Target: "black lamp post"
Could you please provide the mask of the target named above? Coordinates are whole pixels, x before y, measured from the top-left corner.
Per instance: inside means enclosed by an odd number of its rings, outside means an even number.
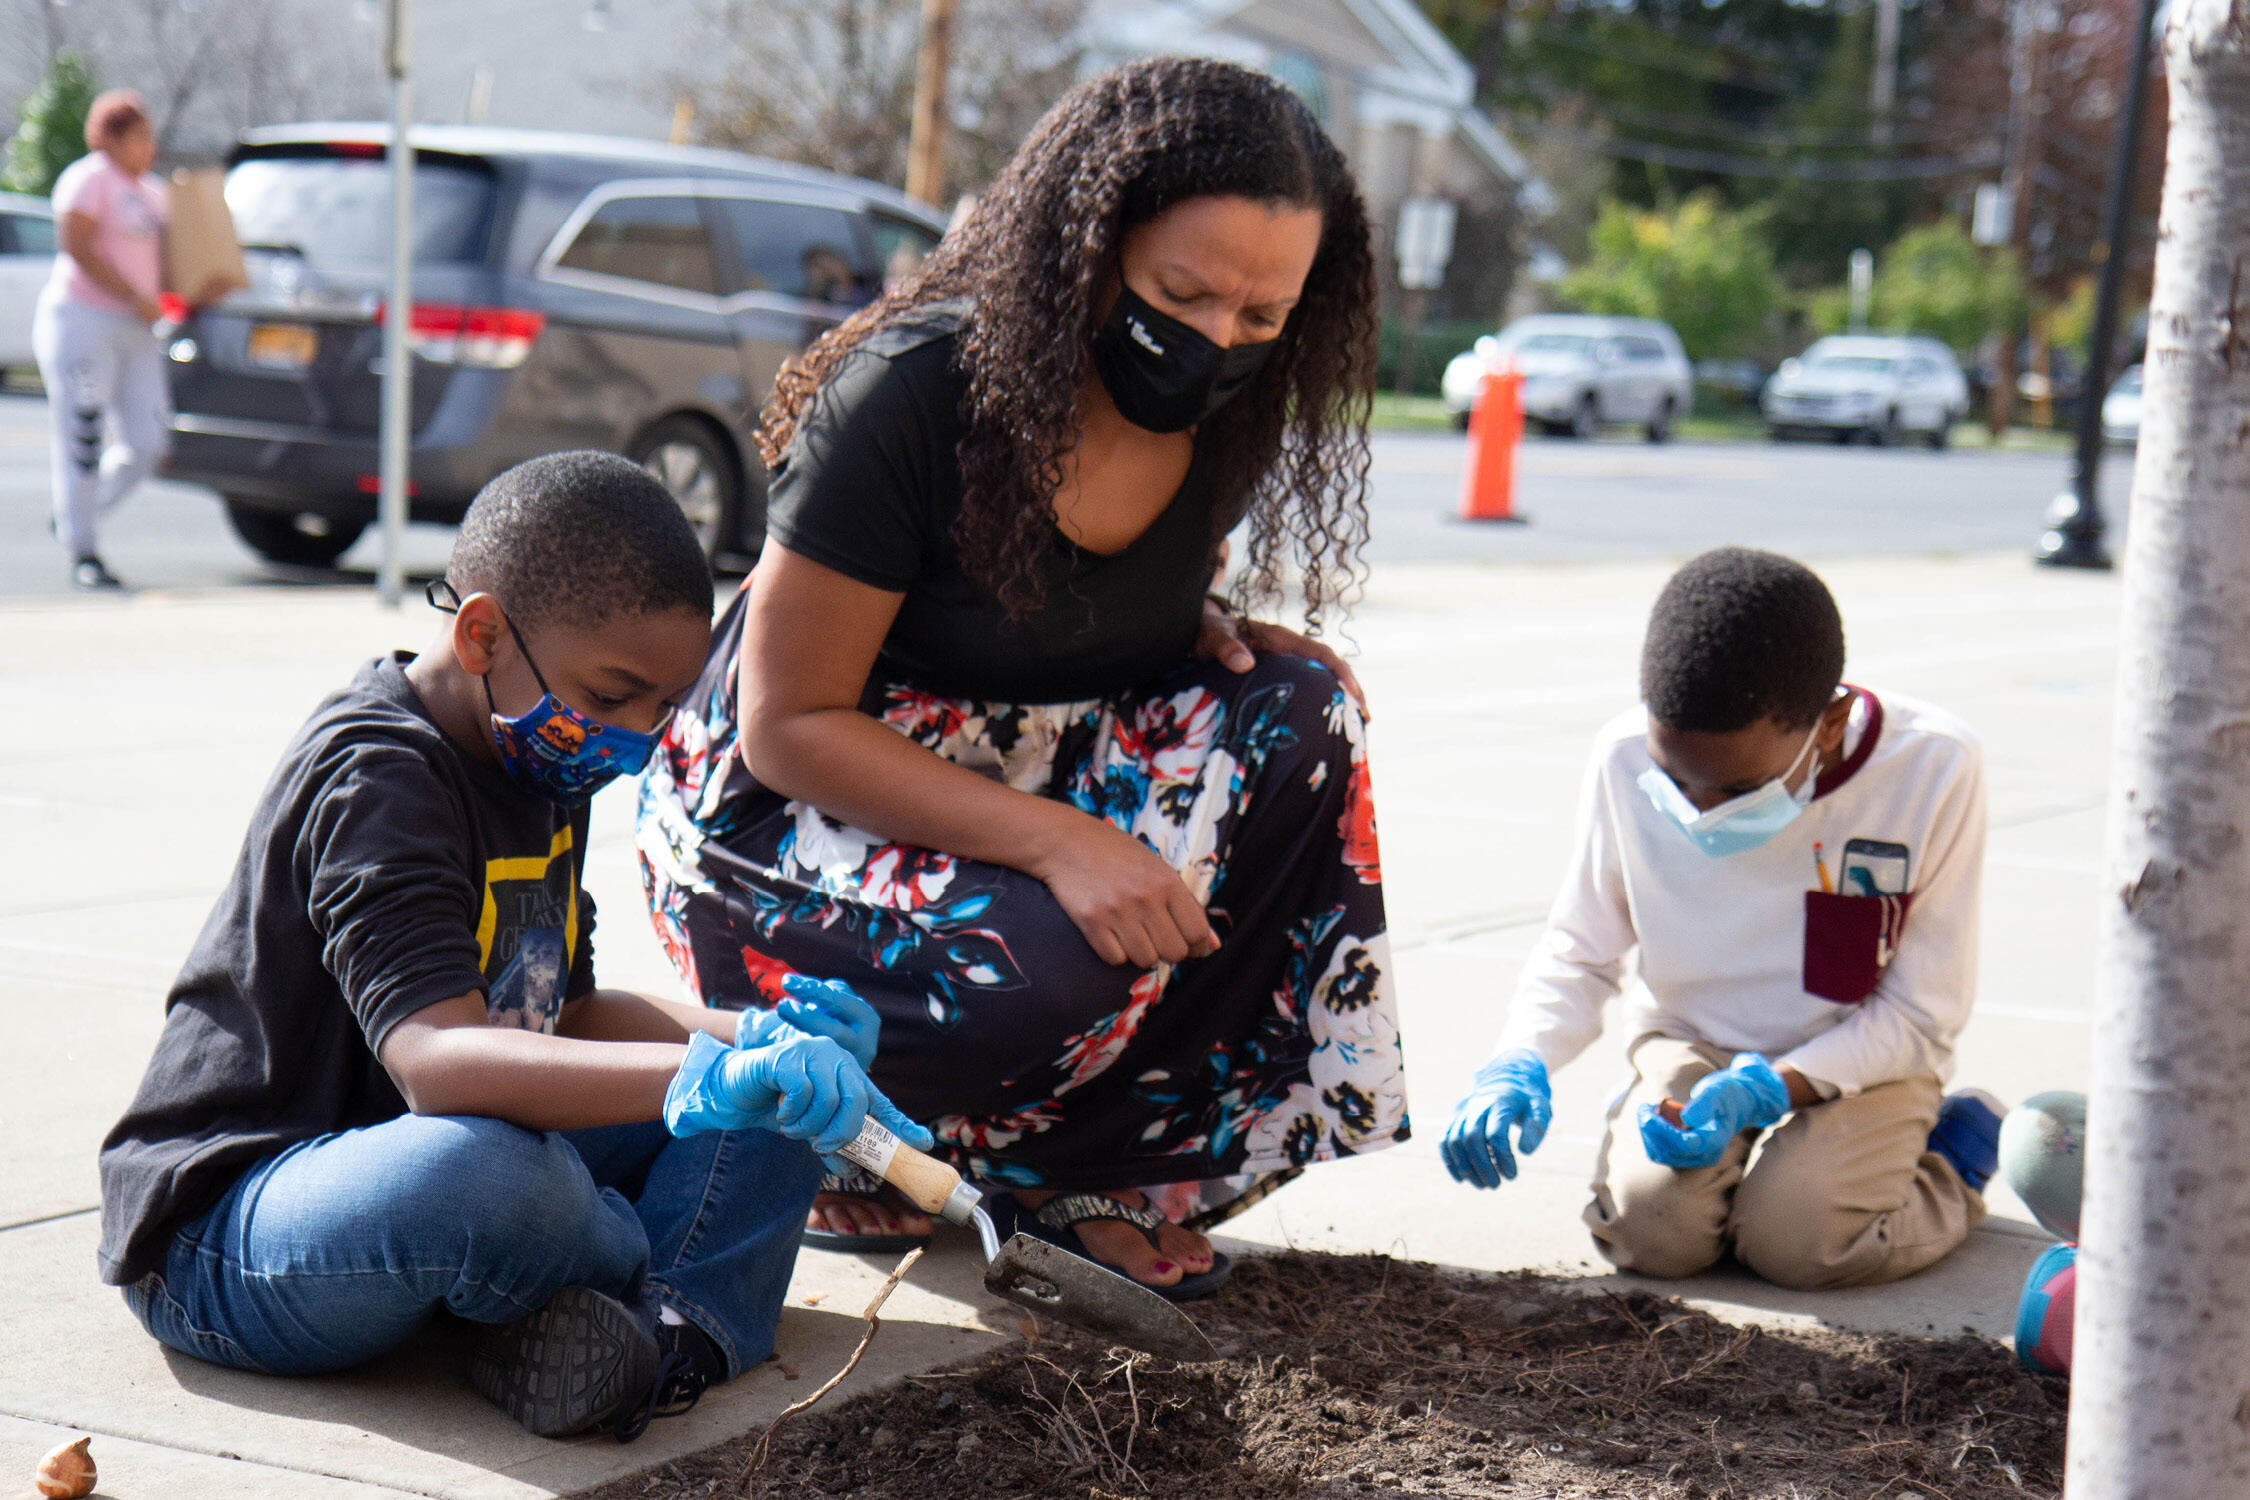
[[[2035,549],[2034,561],[2051,566],[2108,569],[2113,563],[2103,539],[2106,528],[2099,501],[2099,474],[2103,445],[2101,410],[2108,389],[2117,318],[2117,305],[2130,228],[2130,213],[2140,147],[2156,0],[2140,0],[2125,112],[2117,133],[2104,211],[2104,251],[2076,434],[2074,476],[2070,487],[2058,495],[2050,506],[2046,528]]]

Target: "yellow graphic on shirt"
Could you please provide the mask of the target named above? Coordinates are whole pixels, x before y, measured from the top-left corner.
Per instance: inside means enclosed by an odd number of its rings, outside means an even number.
[[[482,907],[477,932],[481,968],[486,978],[487,1014],[493,1023],[552,1034],[559,1018],[578,941],[579,909],[572,832],[567,826],[557,831],[547,855],[494,859],[486,864]]]

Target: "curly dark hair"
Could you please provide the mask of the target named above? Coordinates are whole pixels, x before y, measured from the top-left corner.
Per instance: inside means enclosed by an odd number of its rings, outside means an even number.
[[[1832,699],[1845,667],[1845,638],[1840,613],[1825,583],[1801,563],[1771,552],[1731,546],[1703,553],[1682,566],[1665,585],[1652,609],[1641,660],[1641,691],[1651,717],[1673,729],[1731,733],[1766,717],[1796,731],[1809,729]]]
[[[1248,495],[1249,553],[1239,588],[1244,602],[1277,600],[1292,562],[1312,631],[1361,582],[1377,308],[1367,212],[1341,154],[1303,103],[1273,79],[1230,63],[1168,56],[1128,64],[1079,83],[1044,115],[999,177],[912,276],[822,338],[776,380],[757,441],[767,464],[778,465],[814,392],[870,334],[936,302],[963,298],[971,305],[956,354],[968,382],[958,454],[964,490],[955,532],[965,573],[1020,618],[1042,603],[1038,561],[1052,544],[1052,500],[1078,432],[1078,396],[1092,375],[1099,296],[1127,231],[1196,196],[1228,196],[1322,211],[1323,233],[1301,294],[1258,378],[1197,430],[1196,442],[1219,496]]]
[[[531,631],[552,620],[587,629],[618,619],[678,609],[710,615],[713,583],[707,561],[677,502],[642,466],[611,452],[576,450],[544,455],[513,466],[484,485],[470,505],[457,532],[444,577],[458,597],[490,591],[520,627]]]

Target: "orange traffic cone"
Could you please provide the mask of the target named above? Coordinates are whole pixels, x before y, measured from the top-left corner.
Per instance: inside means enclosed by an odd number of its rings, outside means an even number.
[[[1524,522],[1513,508],[1514,460],[1523,427],[1520,399],[1521,373],[1510,363],[1482,375],[1471,413],[1458,518],[1465,521]]]

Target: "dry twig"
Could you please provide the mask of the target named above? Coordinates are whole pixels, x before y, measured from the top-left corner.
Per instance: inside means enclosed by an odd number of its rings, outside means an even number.
[[[816,1404],[845,1380],[860,1362],[880,1327],[879,1311],[907,1272],[923,1254],[923,1247],[916,1247],[906,1254],[877,1291],[862,1314],[868,1326],[851,1356],[837,1372],[808,1396],[784,1409],[764,1431],[748,1458],[742,1478],[754,1497],[757,1492],[757,1485],[771,1454],[773,1440],[779,1430],[789,1419]]]

